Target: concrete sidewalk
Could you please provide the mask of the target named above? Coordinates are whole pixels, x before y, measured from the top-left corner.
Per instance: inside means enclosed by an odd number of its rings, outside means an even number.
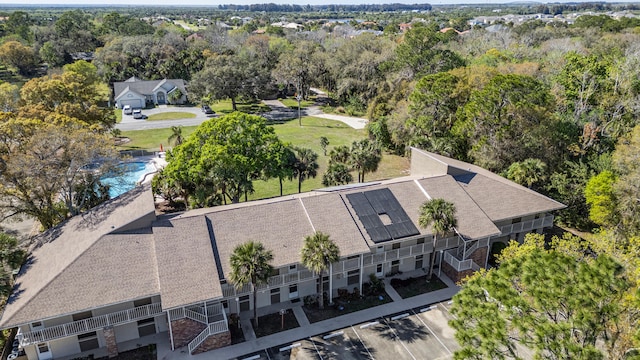
[[[380,317],[398,313],[451,299],[458,292],[459,287],[443,274],[439,277],[448,287],[444,289],[405,299],[401,298],[390,285],[388,279],[385,280],[386,291],[394,301],[389,303],[319,322],[307,325],[308,321],[302,310],[298,305],[293,311],[301,326],[297,328],[259,338],[254,338],[245,331],[245,342],[196,355],[189,355],[185,347],[172,351],[168,348],[158,346],[158,359],[232,359],[279,345],[291,343],[295,341],[330,332],[334,330],[369,321]],[[241,325],[244,331],[246,325],[251,326],[249,322]],[[249,334],[253,334],[252,328]],[[300,319],[303,315],[305,319]]]

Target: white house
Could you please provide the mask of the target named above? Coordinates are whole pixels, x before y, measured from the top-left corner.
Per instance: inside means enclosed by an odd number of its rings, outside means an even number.
[[[184,213],[156,216],[151,191],[141,187],[71,219],[39,237],[40,244],[18,274],[13,292],[0,319],[0,328],[19,328],[18,338],[29,359],[36,360],[93,354],[116,355],[120,343],[160,332],[174,349],[196,353],[230,345],[227,315],[273,305],[285,308],[294,301],[316,293],[316,283],[321,280],[325,290],[334,297],[340,289],[361,289],[371,273],[381,277],[390,273],[427,268],[433,255],[436,267],[455,281],[486,265],[492,243],[522,240],[527,232],[538,232],[553,225],[552,211],[562,209],[564,205],[476,166],[413,148],[410,176],[384,181],[324,189],[283,197],[188,211]],[[228,283],[231,253],[236,246],[250,240],[259,241],[274,254],[273,265],[276,271],[266,285],[258,288],[257,303],[253,304],[249,287],[238,290]],[[299,263],[304,238],[317,231],[325,232],[340,247],[341,259],[332,265],[326,277],[321,279]],[[417,226],[421,203],[433,198],[442,198],[456,204],[457,231],[435,241],[431,229]]]
[[[145,108],[148,104],[161,105],[170,103],[170,94],[178,90],[182,94],[177,101],[172,102],[176,104],[184,104],[187,100],[187,92],[185,86],[185,82],[181,79],[145,80],[141,80],[135,77],[133,77],[123,82],[114,82],[114,99],[119,109],[129,104],[133,108]]]

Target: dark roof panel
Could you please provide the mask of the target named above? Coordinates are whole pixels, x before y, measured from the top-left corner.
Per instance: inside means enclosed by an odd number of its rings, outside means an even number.
[[[383,188],[359,193],[346,194],[347,199],[351,204],[362,224],[374,243],[407,237],[414,235],[418,235],[419,231],[412,222],[391,191],[387,188]],[[384,224],[379,216],[386,213],[391,221],[391,224]]]

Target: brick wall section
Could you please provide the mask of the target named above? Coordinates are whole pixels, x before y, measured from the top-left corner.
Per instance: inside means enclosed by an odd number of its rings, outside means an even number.
[[[118,354],[118,348],[116,339],[115,332],[112,326],[108,327],[103,328],[103,334],[105,339],[108,356],[111,358],[116,357]]]
[[[193,355],[197,354],[220,348],[222,347],[231,345],[231,336],[229,331],[224,332],[210,336],[197,348],[195,349]]]
[[[460,282],[464,278],[474,273],[474,271],[470,269],[459,272],[447,263],[443,261],[442,264],[442,270],[450,279],[456,283]],[[478,266],[486,268],[486,263],[488,248],[486,247],[481,247],[475,251],[469,256]]]
[[[442,271],[455,283],[457,283],[467,276],[473,274],[474,271],[470,269],[471,270],[466,270],[459,272],[457,271],[447,263],[443,261],[442,266]]]
[[[488,249],[487,247],[480,247],[469,256],[477,265],[483,268],[486,268],[487,264],[486,265]]]
[[[171,321],[171,330],[173,337],[174,345],[176,349],[182,347],[186,346],[191,341],[199,334],[205,329],[206,325],[193,320],[186,318]]]

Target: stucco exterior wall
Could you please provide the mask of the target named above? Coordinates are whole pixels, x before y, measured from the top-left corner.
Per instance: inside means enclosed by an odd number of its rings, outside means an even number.
[[[76,354],[80,352],[80,347],[76,336],[73,336],[64,338],[50,341],[49,345],[53,358],[57,358],[71,355]]]
[[[114,327],[115,336],[117,342],[122,342],[130,340],[139,338],[137,322],[133,322],[131,323],[125,324]]]

